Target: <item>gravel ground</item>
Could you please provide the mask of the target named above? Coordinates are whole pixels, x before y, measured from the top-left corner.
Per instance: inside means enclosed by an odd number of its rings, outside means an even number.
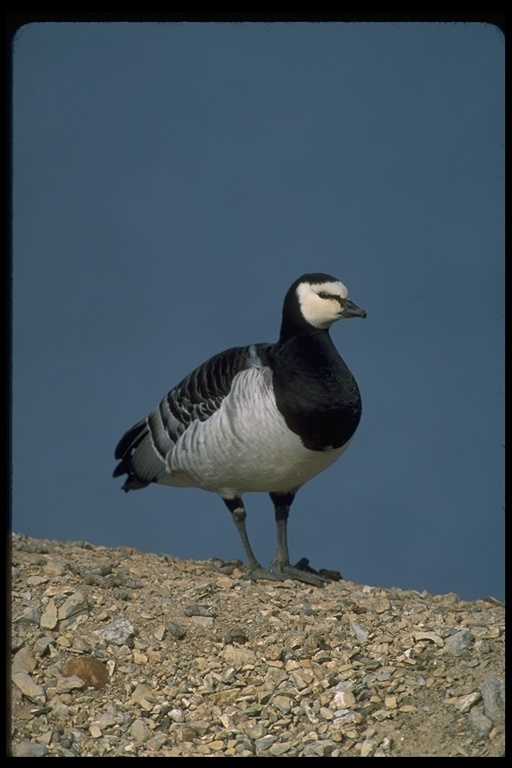
[[[16,757],[177,756],[243,757],[498,756],[504,755],[504,605],[491,597],[471,602],[463,602],[454,594],[438,595],[331,581],[322,589],[292,582],[244,582],[241,563],[215,560],[196,562],[120,548],[97,547],[83,542],[58,543],[12,534],[12,753]]]

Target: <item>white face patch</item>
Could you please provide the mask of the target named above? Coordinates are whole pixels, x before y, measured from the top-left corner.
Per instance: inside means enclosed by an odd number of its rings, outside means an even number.
[[[312,284],[305,282],[298,285],[296,292],[302,314],[305,320],[314,327],[323,329],[328,328],[336,321],[343,317],[341,305],[339,299],[348,299],[348,291],[345,285],[339,281],[328,281],[323,283]]]

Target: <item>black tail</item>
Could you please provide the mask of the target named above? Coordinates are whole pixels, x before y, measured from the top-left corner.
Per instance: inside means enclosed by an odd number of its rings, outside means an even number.
[[[120,460],[113,472],[113,477],[118,477],[126,474],[127,478],[122,487],[125,492],[142,488],[148,486],[149,482],[137,476],[132,465],[132,460],[133,453],[144,439],[147,433],[147,423],[145,419],[135,425],[125,433],[117,445],[115,451],[115,459]]]

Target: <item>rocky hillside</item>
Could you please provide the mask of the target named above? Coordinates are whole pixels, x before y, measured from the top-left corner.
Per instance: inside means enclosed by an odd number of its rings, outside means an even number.
[[[290,582],[246,582],[240,563],[194,562],[122,548],[97,547],[81,542],[62,543],[12,535],[12,755],[21,756],[93,757],[98,756],[302,756],[498,756],[504,753],[504,605],[491,597],[464,603],[454,594],[437,595],[332,581],[322,589]]]

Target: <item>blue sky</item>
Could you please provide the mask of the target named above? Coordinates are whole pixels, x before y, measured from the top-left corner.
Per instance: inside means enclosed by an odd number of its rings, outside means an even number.
[[[235,528],[221,500],[200,490],[156,487],[125,495],[112,477],[116,441],[194,366],[229,346],[277,339],[283,297],[290,284],[304,272],[323,271],[340,278],[369,317],[333,326],[332,338],[359,382],[363,400],[363,421],[349,449],[335,465],[300,490],[291,513],[289,530],[292,561],[308,556],[313,567],[339,569],[345,578],[366,585],[457,593],[464,599],[504,595],[504,40],[496,26],[482,24],[394,23],[219,23],[41,23],[20,28],[13,45],[13,394],[12,529],[36,537],[134,548],[192,559],[244,557]],[[248,530],[257,556],[267,565],[275,553],[273,509],[266,495],[247,494]]]

